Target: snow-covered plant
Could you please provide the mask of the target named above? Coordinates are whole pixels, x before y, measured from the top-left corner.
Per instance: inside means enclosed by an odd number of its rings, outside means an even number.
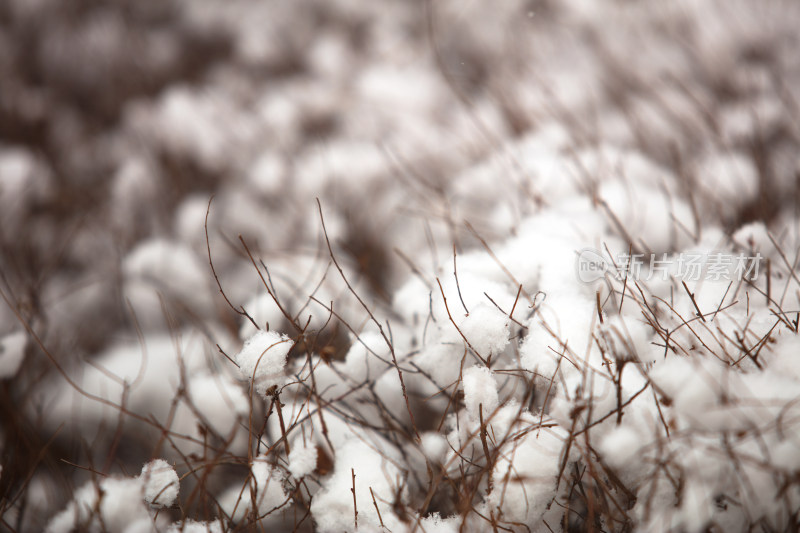
[[[708,0],[436,2],[324,0],[157,0],[86,2],[11,0],[0,6],[0,492],[0,530],[95,532],[366,531],[404,533],[599,531],[774,532],[800,530],[800,82],[800,4],[787,1]]]

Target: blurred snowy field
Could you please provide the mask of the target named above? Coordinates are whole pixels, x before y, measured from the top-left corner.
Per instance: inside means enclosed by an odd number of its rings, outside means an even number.
[[[792,0],[510,0],[498,3],[445,0],[261,0],[0,0],[0,458],[0,529],[12,531],[92,532],[369,531],[448,533],[467,531],[772,532],[800,531],[800,4]]]

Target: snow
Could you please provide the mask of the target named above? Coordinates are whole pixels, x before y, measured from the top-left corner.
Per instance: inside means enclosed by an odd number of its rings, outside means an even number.
[[[759,176],[758,171],[751,159],[742,153],[709,155],[697,163],[697,178],[698,184],[706,193],[709,197],[709,203],[721,211],[723,215],[731,216],[733,209],[739,208],[756,199],[759,191]]]
[[[249,413],[249,404],[240,386],[224,372],[209,373],[208,342],[199,332],[185,331],[177,343],[170,335],[154,334],[146,336],[142,345],[139,341],[121,342],[96,355],[95,364],[73,378],[80,388],[80,392],[67,382],[59,383],[43,392],[43,403],[48,406],[44,423],[55,429],[67,420],[76,421],[88,435],[98,430],[105,424],[116,423],[120,415],[119,406],[124,405],[132,413],[155,418],[160,424],[167,424],[182,437],[172,440],[181,452],[188,453],[202,451],[203,430],[199,423],[208,424],[215,433],[227,437],[240,435],[239,419]],[[186,398],[177,403],[175,417],[170,415],[176,392],[184,386]],[[246,431],[244,436],[233,439],[232,444],[240,448],[246,441]],[[145,427],[143,435],[160,435],[161,430]],[[89,398],[84,393],[92,395],[110,403],[100,403]]]
[[[609,228],[615,232],[619,224],[624,228],[637,228],[636,237],[637,242],[645,243],[646,249],[656,252],[670,250],[688,243],[689,237],[684,229],[677,225],[675,221],[679,221],[684,227],[693,228],[695,224],[690,207],[683,201],[657,188],[638,184],[634,186],[620,181],[611,181],[602,184],[598,193],[609,213],[613,214],[608,221]]]
[[[145,520],[153,522],[142,502],[144,488],[141,480],[137,478],[124,478],[108,477],[103,479],[96,486],[93,482],[89,482],[76,491],[75,497],[62,512],[53,517],[47,527],[47,533],[67,533],[77,527],[85,527],[90,531],[108,531],[113,533],[125,531],[130,524]],[[94,509],[99,509],[99,519],[94,514]]]
[[[226,128],[220,128],[220,123],[224,124],[225,111],[219,107],[225,103],[212,93],[205,93],[193,90],[187,87],[176,87],[166,91],[160,99],[155,115],[151,117],[143,117],[137,126],[139,130],[156,138],[176,154],[193,158],[206,168],[217,169],[223,166],[229,143]]]
[[[129,302],[139,324],[145,329],[162,329],[166,323],[163,306],[165,297],[170,301],[177,301],[188,307],[191,312],[202,313],[213,307],[209,282],[207,274],[208,270],[194,251],[185,244],[159,238],[154,238],[143,242],[130,252],[123,262],[122,268],[125,279],[123,293]]]
[[[545,430],[537,431],[533,430],[517,442],[511,442],[506,445],[492,473],[493,489],[487,497],[487,503],[507,521],[529,524],[536,523],[546,510],[553,495],[559,468],[559,461],[564,437],[559,431]]]
[[[295,479],[300,479],[314,471],[316,468],[318,456],[318,452],[315,444],[303,442],[300,437],[294,441],[288,458],[289,462],[289,471]]]
[[[132,156],[121,163],[117,169],[112,179],[111,190],[111,201],[118,216],[118,222],[126,232],[146,215],[147,207],[158,200],[159,192],[159,178],[154,167],[141,157]]]
[[[253,460],[251,467],[251,481],[254,488],[255,496],[255,507],[259,515],[270,513],[284,504],[288,498],[284,491],[282,484],[282,477],[278,471],[269,465],[267,457],[260,456]]]
[[[591,344],[590,332],[597,319],[596,306],[594,302],[582,295],[569,290],[560,291],[554,290],[549,293],[529,325],[529,332],[521,350],[521,360],[523,367],[549,378],[555,372],[560,356],[570,350],[582,355]],[[568,365],[564,371],[569,371]]]
[[[287,336],[273,331],[260,331],[249,338],[244,344],[240,352],[233,356],[243,377],[253,382],[257,390],[262,394],[266,393],[272,386],[280,386],[285,379],[284,370],[287,360],[287,356],[293,344]]]
[[[18,371],[25,357],[25,351],[27,344],[27,334],[23,331],[18,331],[7,335],[0,339],[0,379],[8,379],[13,377]]]
[[[245,393],[235,379],[225,375],[200,371],[189,379],[186,387],[187,401],[179,404],[177,420],[173,427],[182,434],[195,437],[198,441],[202,441],[205,429],[197,424],[195,411],[201,413],[203,426],[207,425],[216,434],[230,440],[230,449],[241,450],[246,448],[247,436],[239,424],[250,412],[250,406]]]
[[[0,378],[14,409],[2,433],[0,456],[14,458],[22,427],[42,437],[28,452],[48,457],[5,510],[7,522],[24,531],[356,531],[433,531],[719,531],[791,530],[800,508],[800,402],[798,155],[800,4],[702,0],[674,3],[567,0],[562,2],[428,3],[309,0],[297,3],[196,0],[140,0],[132,11],[125,4],[12,0],[0,27]],[[15,485],[19,469],[4,463],[3,482]]]
[[[174,468],[165,461],[161,459],[156,459],[144,465],[140,477],[143,480],[145,489],[144,494],[144,499],[150,504],[157,507],[170,507],[175,501],[178,495],[179,489],[179,480]]]
[[[446,438],[440,434],[432,432],[426,432],[421,437],[421,446],[426,458],[432,462],[443,462],[448,451],[448,444]]]
[[[14,148],[2,146],[0,150],[0,175],[4,176],[0,185],[0,208],[2,208],[4,217],[14,212],[23,206],[32,202],[46,194],[49,178],[39,162],[31,152],[23,148]]]
[[[283,486],[283,477],[279,471],[269,463],[267,456],[261,455],[253,459],[250,468],[250,475],[247,482],[243,485],[233,485],[223,493],[219,498],[220,505],[227,516],[231,517],[234,522],[240,522],[250,513],[254,511],[259,515],[272,515],[285,505],[288,499]]]
[[[196,521],[189,519],[183,522],[173,524],[167,529],[167,533],[223,533],[225,529],[222,521],[218,519],[213,521],[207,522]]]
[[[684,488],[681,512],[684,518],[683,525],[688,532],[698,532],[703,531],[712,518],[714,505],[713,498],[714,496],[704,484],[699,482],[691,482]]]
[[[279,194],[285,186],[286,165],[282,159],[276,154],[272,152],[264,152],[254,161],[248,175],[249,181],[255,191],[265,196],[274,196]]]
[[[501,311],[489,303],[482,303],[470,310],[469,315],[462,321],[459,328],[477,353],[485,357],[496,356],[500,354],[509,342],[509,327],[510,319]]]
[[[486,367],[474,366],[464,370],[463,377],[464,399],[467,411],[472,420],[481,420],[488,421],[499,405],[497,386],[490,369]]]
[[[355,382],[360,382],[364,380],[378,375],[378,371],[371,371],[372,368],[378,369],[385,366],[378,358],[388,362],[390,358],[389,350],[384,339],[380,334],[368,331],[361,334],[358,339],[351,339],[352,343],[345,357],[343,371],[349,378]]]
[[[612,467],[619,468],[624,468],[631,460],[635,458],[643,444],[643,437],[634,429],[628,426],[621,426],[616,428],[606,435],[600,443],[600,451]]]
[[[763,222],[752,222],[737,229],[732,236],[732,239],[736,244],[749,252],[757,252],[762,251],[767,252],[772,246],[768,229]]]
[[[457,516],[442,518],[439,513],[432,513],[432,514],[423,518],[419,522],[420,529],[426,533],[455,533],[459,530],[460,522]]]
[[[377,530],[381,523],[372,499],[373,492],[384,524],[391,530],[398,529],[402,527],[399,519],[393,510],[391,504],[398,496],[401,502],[405,499],[400,485],[401,481],[398,476],[400,472],[390,447],[382,447],[377,449],[369,444],[355,439],[350,439],[336,450],[336,463],[332,475],[326,479],[321,490],[311,504],[312,513],[318,530],[325,533],[353,529],[354,523],[353,493],[349,490],[353,487],[353,473],[355,473],[356,501],[358,508],[359,527]]]

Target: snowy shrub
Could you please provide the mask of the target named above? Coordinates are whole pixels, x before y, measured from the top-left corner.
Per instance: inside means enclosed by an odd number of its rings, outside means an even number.
[[[478,2],[179,0],[76,2],[11,0],[0,6],[0,526],[8,531],[91,532],[373,531],[445,533],[481,531],[772,532],[800,530],[800,229],[798,177],[800,170],[800,8],[795,2],[600,0]]]
[[[104,478],[99,483],[89,482],[76,492],[75,499],[49,522],[46,530],[53,533],[76,530],[101,531],[127,531],[131,528],[136,531],[153,531],[164,527],[165,523],[143,505],[143,501],[158,506],[171,504],[178,495],[177,476],[164,460],[156,460],[146,464],[138,478]]]

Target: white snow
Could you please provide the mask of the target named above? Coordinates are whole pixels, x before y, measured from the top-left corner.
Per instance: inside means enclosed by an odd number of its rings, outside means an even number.
[[[93,482],[88,482],[76,491],[74,498],[65,509],[50,520],[45,531],[49,533],[66,533],[80,527],[85,527],[90,531],[98,531],[105,530],[111,533],[122,533],[131,524],[146,520],[152,522],[149,512],[143,504],[144,487],[140,478],[124,478],[108,477],[100,480],[96,486]],[[95,515],[95,510],[99,510],[99,515]]]
[[[471,309],[469,315],[460,324],[461,331],[475,350],[484,357],[498,356],[508,343],[510,319],[501,311],[489,303],[482,303]]]
[[[155,238],[140,243],[124,260],[122,268],[125,279],[123,291],[140,325],[147,329],[163,329],[167,322],[163,309],[164,299],[169,303],[177,303],[179,307],[188,305],[190,312],[202,314],[213,309],[213,302],[208,275],[209,270],[194,251],[185,244],[164,239]]]
[[[800,220],[797,209],[799,48],[798,2],[693,1],[428,2],[424,11],[414,2],[199,0],[140,0],[132,17],[119,2],[84,2],[78,18],[64,2],[12,0],[0,34],[0,293],[0,381],[21,418],[75,469],[43,463],[8,510],[6,522],[25,530],[112,532],[289,530],[358,531],[550,531],[598,528],[610,531],[790,531],[800,508],[800,334]],[[0,443],[15,443],[14,424],[0,429]],[[47,351],[29,345],[33,330]],[[206,237],[218,279],[210,271]]]
[[[442,518],[439,513],[432,513],[432,514],[423,518],[419,522],[420,529],[426,533],[454,533],[458,532],[461,524],[459,517],[455,516]]]
[[[299,479],[314,471],[316,468],[318,456],[318,452],[315,444],[303,442],[303,438],[296,438],[292,446],[289,455],[289,470],[294,478]]]
[[[219,519],[213,521],[207,522],[196,521],[189,519],[185,521],[172,524],[166,531],[169,533],[223,533],[225,529],[223,522]]]
[[[232,518],[234,522],[238,522],[254,510],[260,515],[270,515],[278,511],[287,501],[288,497],[283,488],[283,477],[279,471],[269,463],[267,457],[261,455],[253,459],[250,469],[250,476],[247,483],[235,485],[228,488],[219,498],[220,505],[227,515]]]
[[[482,366],[474,366],[465,370],[463,374],[463,384],[466,409],[472,420],[478,421],[482,418],[484,422],[488,421],[499,405],[497,386],[490,369]]]
[[[318,530],[325,533],[354,529],[353,495],[351,489],[355,483],[356,499],[358,506],[359,527],[376,530],[380,527],[380,520],[372,499],[373,492],[383,521],[387,528],[394,530],[402,528],[400,520],[392,509],[392,503],[396,497],[405,500],[401,487],[400,470],[390,447],[383,443],[380,449],[357,439],[350,439],[336,450],[336,459],[334,471],[324,482],[323,487],[312,502],[311,507]],[[355,472],[355,482],[352,477]]]
[[[88,436],[104,425],[117,421],[123,404],[128,411],[142,416],[153,417],[161,424],[168,424],[180,436],[172,440],[184,453],[202,451],[202,426],[209,424],[212,431],[224,437],[237,436],[232,442],[233,448],[240,449],[246,442],[246,430],[240,438],[241,428],[239,418],[249,413],[249,404],[240,385],[224,372],[209,373],[208,342],[201,334],[189,330],[175,339],[168,335],[152,334],[145,337],[143,346],[139,341],[122,342],[97,355],[95,362],[74,378],[82,391],[111,403],[101,403],[86,396],[68,383],[59,383],[43,393],[43,403],[49,407],[43,420],[48,427],[57,428],[66,420],[79,425]],[[185,398],[177,403],[175,416],[170,418],[170,410],[177,392],[185,384]],[[144,435],[160,435],[160,429],[138,426]]]
[[[604,437],[600,444],[600,449],[610,465],[617,468],[624,468],[637,454],[644,443],[643,438],[636,430],[628,426],[619,426]]]
[[[8,379],[13,377],[17,372],[25,357],[25,351],[27,344],[27,334],[23,331],[18,331],[5,336],[0,339],[0,379]]]
[[[504,520],[529,524],[536,523],[544,513],[553,496],[559,467],[559,462],[563,441],[561,431],[545,430],[533,430],[519,441],[507,443],[492,473],[493,489],[487,499],[489,505],[502,515]]]
[[[260,456],[253,460],[251,467],[251,480],[255,493],[255,507],[260,515],[268,513],[278,508],[287,501],[287,496],[284,491],[282,484],[282,477],[279,472],[268,463],[268,458]]]
[[[284,371],[287,361],[287,356],[293,344],[287,336],[273,331],[260,331],[249,338],[244,344],[240,352],[235,355],[234,359],[239,366],[239,370],[243,377],[253,382],[257,390],[263,394],[274,386],[280,386],[285,378]]]
[[[165,461],[161,459],[156,459],[144,465],[140,477],[144,483],[144,500],[157,507],[169,507],[174,503],[178,495],[179,489],[179,481],[178,476],[173,467]]]
[[[427,459],[433,462],[442,462],[444,459],[449,449],[446,438],[442,434],[431,432],[426,432],[421,437],[421,447]]]
[[[715,206],[722,214],[730,216],[735,208],[739,208],[756,199],[759,189],[759,174],[752,160],[744,154],[735,152],[728,154],[712,154],[697,162],[697,177],[698,185],[705,191],[709,198],[709,203]]]

